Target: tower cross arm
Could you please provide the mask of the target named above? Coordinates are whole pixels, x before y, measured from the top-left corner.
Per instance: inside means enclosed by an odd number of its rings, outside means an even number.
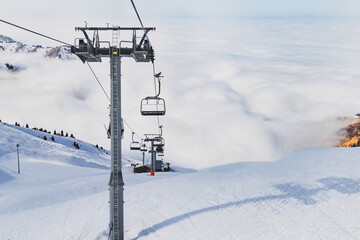
[[[156,29],[156,27],[143,27],[145,28],[139,27],[75,27],[75,30],[78,31],[94,30],[99,31],[105,31],[109,30],[118,31],[126,30],[129,31],[144,30],[148,32],[151,31],[155,31]]]

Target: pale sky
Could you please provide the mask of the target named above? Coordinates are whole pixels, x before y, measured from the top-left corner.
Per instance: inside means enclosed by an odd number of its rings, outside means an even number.
[[[303,16],[360,16],[360,1],[356,0],[220,0],[200,0],[196,1],[188,0],[151,0],[136,0],[135,3],[142,16],[151,17],[255,17],[280,17]],[[134,14],[131,6],[130,0],[110,0],[106,1],[84,0],[72,1],[74,0],[38,0],[34,1],[22,0],[16,1],[8,1],[2,4],[0,11],[0,16],[7,17],[78,17],[110,17],[131,16]]]

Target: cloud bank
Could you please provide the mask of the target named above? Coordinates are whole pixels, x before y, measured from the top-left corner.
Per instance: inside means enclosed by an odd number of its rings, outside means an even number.
[[[344,125],[337,117],[352,116],[359,111],[360,46],[358,39],[360,32],[357,28],[358,21],[346,19],[318,19],[308,18],[288,19],[277,19],[187,20],[183,19],[153,20],[159,31],[150,35],[156,51],[156,68],[164,74],[162,97],[167,101],[168,113],[160,121],[164,125],[165,147],[165,161],[186,167],[200,168],[240,161],[273,161],[292,151],[305,147],[330,146],[336,142],[337,132]],[[28,123],[32,126],[67,130],[82,139],[108,147],[103,124],[108,122],[108,102],[85,64],[78,61],[61,61],[28,54],[17,55],[0,53],[0,61],[26,66],[26,70],[13,74],[0,70],[0,119],[11,122]],[[154,93],[151,64],[134,63],[133,59],[123,59],[122,69],[123,83],[123,116],[139,134],[156,132],[156,118],[142,117],[139,112],[140,99]],[[108,60],[104,59],[103,63],[92,65],[106,89],[109,89],[109,69]],[[124,140],[125,154],[140,159],[142,154],[128,150],[132,131],[127,128]]]

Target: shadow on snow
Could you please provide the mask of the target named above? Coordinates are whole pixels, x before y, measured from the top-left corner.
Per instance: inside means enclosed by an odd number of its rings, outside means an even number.
[[[318,202],[312,198],[314,196],[320,192],[324,192],[334,190],[344,194],[354,194],[360,192],[360,187],[359,180],[357,181],[347,178],[331,177],[330,177],[317,180],[324,186],[317,188],[311,189],[307,189],[298,185],[291,183],[286,183],[273,186],[284,194],[262,196],[260,197],[250,198],[239,201],[231,202],[195,210],[187,213],[170,218],[154,225],[148,228],[141,230],[138,234],[133,240],[143,237],[155,232],[160,229],[170,225],[175,224],[189,217],[216,210],[231,207],[238,207],[245,204],[257,202],[262,201],[277,200],[282,199],[287,199],[291,198],[296,199],[306,205],[312,205]]]
[[[14,177],[9,174],[5,172],[0,169],[0,184],[5,182],[10,181],[16,178],[14,178]]]

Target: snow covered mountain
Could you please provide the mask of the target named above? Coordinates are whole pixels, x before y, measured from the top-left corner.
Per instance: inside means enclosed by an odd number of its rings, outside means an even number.
[[[32,54],[37,53],[47,57],[53,58],[57,58],[65,60],[75,59],[75,55],[71,54],[71,50],[70,46],[66,45],[55,47],[47,47],[40,45],[28,45],[21,42],[16,41],[10,37],[2,35],[0,35],[0,52],[14,53],[28,53]],[[16,69],[21,70],[20,66],[14,66],[10,63],[6,63],[6,59],[2,59],[2,65],[0,68],[7,69],[12,71],[16,71]]]
[[[178,172],[158,173],[153,178],[146,174],[133,174],[130,166],[131,160],[125,160],[123,166],[125,186],[125,239],[204,239],[208,240],[239,239],[359,239],[360,207],[360,148],[311,148],[297,151],[276,162],[244,162],[195,171],[176,168]],[[78,140],[81,149],[76,149],[72,144],[74,139],[56,136],[55,141],[44,140],[38,131],[0,123],[0,239],[107,239],[108,205],[109,155],[90,144]],[[17,173],[16,143],[20,144],[20,158],[21,174]]]

